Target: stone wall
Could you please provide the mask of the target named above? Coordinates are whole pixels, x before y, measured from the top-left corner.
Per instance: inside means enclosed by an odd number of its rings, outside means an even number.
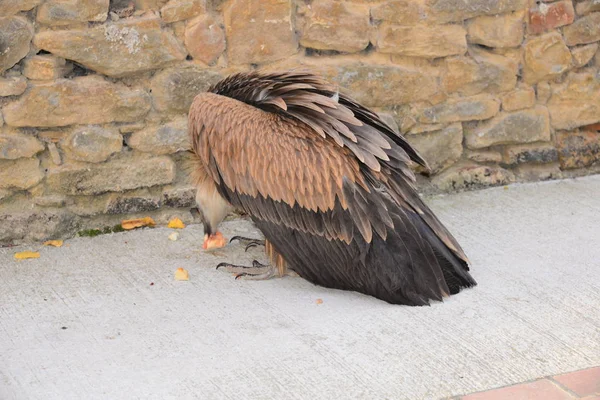
[[[600,149],[600,0],[531,1],[527,0],[311,0],[0,0],[0,243],[71,236],[83,228],[109,226],[127,217],[150,215],[162,223],[175,214],[188,222],[198,217],[190,213],[194,194],[186,180],[187,163],[186,112],[195,95],[230,72],[258,68],[273,69],[309,68],[336,82],[347,93],[379,112],[428,158],[434,172],[422,188],[445,191],[597,172]]]

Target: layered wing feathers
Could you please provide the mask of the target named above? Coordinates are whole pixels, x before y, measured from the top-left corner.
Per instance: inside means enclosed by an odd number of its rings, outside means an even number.
[[[415,176],[410,169],[411,162],[426,166],[425,162],[415,150],[371,111],[354,102],[317,77],[303,73],[262,74],[252,73],[235,75],[220,82],[207,93],[198,95],[191,107],[189,130],[193,149],[225,198],[254,217],[266,236],[282,229],[299,240],[314,241],[308,237],[323,238],[321,257],[329,258],[328,252],[338,242],[364,248],[358,252],[364,259],[380,251],[391,262],[406,266],[411,276],[384,285],[402,285],[402,280],[408,280],[403,290],[403,297],[413,284],[420,287],[411,302],[418,304],[420,296],[437,299],[455,289],[447,287],[446,280],[475,284],[468,274],[467,259],[457,242],[422,201],[414,189]],[[332,282],[322,284],[334,287],[348,270],[334,262],[327,264],[341,271],[321,275],[332,277]],[[396,253],[376,248],[376,243],[387,243]],[[299,250],[287,249],[291,255]],[[275,244],[279,240],[267,237]]]

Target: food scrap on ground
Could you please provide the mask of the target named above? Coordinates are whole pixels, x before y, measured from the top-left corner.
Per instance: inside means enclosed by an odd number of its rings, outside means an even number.
[[[126,230],[129,230],[141,227],[150,226],[155,226],[156,224],[154,220],[150,217],[146,217],[142,218],[126,220],[123,220],[121,223],[122,228]]]
[[[208,250],[219,248],[223,247],[228,243],[226,238],[223,236],[221,232],[217,232],[213,235],[209,236],[210,235],[205,235],[203,246],[202,245],[203,249]]]
[[[168,224],[168,228],[178,229],[182,229],[185,228],[185,224],[178,218],[173,218]]]
[[[18,260],[29,259],[34,258],[38,258],[40,257],[40,253],[38,252],[26,251],[22,251],[24,252],[19,252],[14,254],[14,258]]]
[[[49,240],[43,243],[45,247],[46,246],[61,247],[63,244],[63,240]]]
[[[316,304],[322,304],[323,302],[323,300],[319,298],[320,299],[316,299]]]
[[[183,268],[178,268],[175,273],[174,276],[175,280],[181,281],[185,281],[189,280],[189,275],[188,271]]]
[[[178,232],[174,232],[172,233],[168,236],[169,241],[170,240],[173,241],[177,241],[179,238],[179,234]]]

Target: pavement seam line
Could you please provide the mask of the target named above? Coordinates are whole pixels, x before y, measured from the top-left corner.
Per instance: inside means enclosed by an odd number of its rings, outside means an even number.
[[[576,399],[580,399],[583,398],[565,386],[561,384],[549,376],[549,377],[546,378],[547,380],[556,386],[560,389],[572,396]]]
[[[590,368],[585,368],[573,371],[561,373],[546,377],[556,385],[570,394],[571,394],[576,397],[574,398],[581,399],[586,397],[590,395],[585,396],[581,396],[554,378],[555,376],[564,375],[580,372],[585,371],[592,368],[597,368],[595,367],[588,367]]]

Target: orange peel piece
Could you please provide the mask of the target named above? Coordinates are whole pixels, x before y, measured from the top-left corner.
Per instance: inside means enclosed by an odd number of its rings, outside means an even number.
[[[316,299],[315,303],[318,304],[323,304],[323,300],[319,298],[317,299]]]
[[[40,258],[40,252],[24,251],[23,252],[19,252],[14,254],[14,258],[18,260],[28,259],[35,258]]]
[[[129,230],[141,227],[150,226],[155,226],[156,224],[154,220],[150,217],[146,217],[142,218],[126,220],[123,220],[121,223],[122,228],[126,230]]]
[[[168,228],[178,229],[182,229],[185,228],[185,224],[178,218],[173,218],[168,224]]]
[[[189,275],[188,271],[181,267],[176,270],[174,275],[174,279],[178,281],[185,281],[189,280]]]
[[[63,240],[49,240],[43,243],[46,246],[61,247],[63,244]]]
[[[205,234],[204,238],[203,249],[207,250],[224,247],[227,243],[227,239],[223,236],[221,232],[216,232],[216,233],[210,236]]]

